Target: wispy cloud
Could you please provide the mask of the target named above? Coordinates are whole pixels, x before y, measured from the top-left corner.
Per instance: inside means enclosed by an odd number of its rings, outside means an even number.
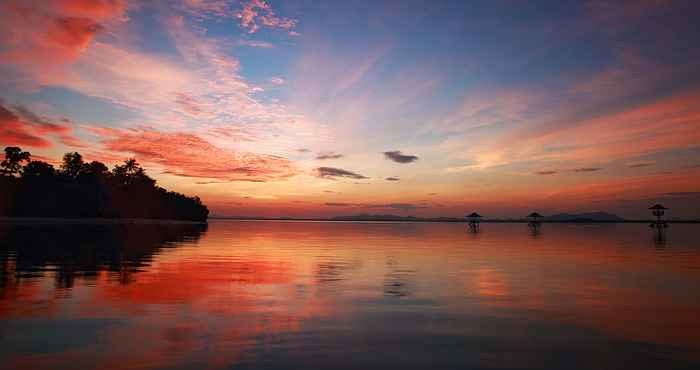
[[[326,206],[335,207],[351,207],[369,209],[378,209],[391,210],[406,211],[410,211],[429,208],[428,204],[420,203],[422,204],[406,203],[381,203],[377,204],[369,203],[355,203],[333,202],[328,202],[323,204]]]
[[[248,33],[254,33],[258,31],[261,26],[272,28],[283,29],[292,32],[298,20],[284,17],[279,17],[275,14],[270,5],[263,0],[250,0],[241,2],[241,8],[233,13],[238,20],[241,27],[247,30]]]
[[[671,192],[663,193],[664,196],[677,197],[695,197],[700,196],[700,191],[689,191],[685,192]]]
[[[602,168],[598,167],[584,167],[580,168],[577,168],[572,171],[576,172],[594,172],[602,170]]]
[[[243,39],[238,41],[238,44],[242,46],[252,47],[259,48],[271,48],[275,46],[271,43],[266,41],[255,40]]]
[[[72,134],[72,123],[67,120],[60,120],[60,123],[54,123],[45,118],[39,116],[23,106],[17,105],[10,107],[6,107],[4,102],[0,99],[0,141],[9,145],[25,146],[39,148],[46,148],[52,146],[52,142],[48,140],[50,136],[54,136],[61,142],[66,145],[74,147],[82,147],[84,143]]]
[[[400,178],[396,177],[386,177],[385,180],[388,181],[400,181]]]
[[[337,159],[342,158],[345,156],[343,154],[327,151],[323,151],[319,153],[318,154],[315,158],[318,160]]]
[[[401,203],[389,203],[385,204],[370,204],[365,206],[366,208],[389,209],[399,210],[406,211],[422,209],[429,208],[427,205],[423,204]]]
[[[110,153],[115,154],[119,153],[133,155],[141,161],[156,164],[162,167],[165,173],[186,177],[203,178],[232,181],[256,181],[260,182],[283,179],[295,175],[297,171],[289,160],[281,157],[220,149],[198,136],[187,133],[169,133],[150,130],[126,129],[88,128],[88,130],[99,137],[105,149]]]
[[[274,85],[282,85],[286,82],[284,78],[280,77],[272,77],[270,80],[270,82]]]
[[[220,17],[218,18],[229,17],[232,13],[229,0],[182,0],[181,6],[184,11],[195,17],[199,18]]]
[[[340,178],[363,179],[368,179],[368,177],[358,174],[354,172],[342,169],[330,167],[320,167],[316,169],[318,177],[331,179]]]
[[[418,160],[418,157],[414,155],[410,155],[404,154],[400,151],[388,151],[383,153],[386,159],[388,159],[398,163],[403,163],[401,164],[410,163]]]
[[[3,46],[0,52],[0,58],[6,62],[23,64],[22,69],[27,69],[67,62],[76,59],[87,47],[97,34],[105,30],[104,23],[118,21],[126,10],[126,3],[121,0],[92,2],[78,1],[56,1],[47,6],[19,0],[10,0],[0,3],[0,42]]]
[[[638,162],[636,163],[631,163],[627,164],[627,167],[632,168],[638,168],[652,166],[656,163],[652,162]]]
[[[558,172],[555,170],[542,170],[544,171],[539,171],[535,172],[535,174],[540,175],[550,175],[555,174]]]
[[[446,172],[451,173],[457,173],[462,172],[473,169],[476,167],[473,165],[463,165],[461,166],[455,166],[447,167],[445,170]]]
[[[187,18],[174,16],[164,18],[163,25],[176,51],[175,55],[153,53],[125,42],[111,42],[107,39],[90,39],[88,44],[75,49],[81,56],[71,59],[72,63],[63,63],[61,58],[36,52],[30,53],[34,59],[26,61],[15,58],[1,58],[5,64],[17,69],[21,82],[29,81],[36,86],[52,86],[64,88],[126,108],[141,117],[139,124],[166,131],[176,128],[209,138],[216,144],[226,147],[231,145],[212,136],[216,127],[226,128],[235,125],[246,128],[247,132],[259,139],[257,145],[247,150],[284,153],[300,142],[314,143],[325,139],[327,133],[321,125],[316,125],[289,107],[272,100],[265,100],[256,96],[256,86],[249,83],[240,75],[240,61],[228,53],[225,40],[205,36],[195,26],[189,25]],[[119,12],[109,15],[100,15],[105,21],[106,32],[115,32],[113,22],[124,14]],[[35,44],[44,48],[47,34],[38,34],[25,47]],[[17,24],[12,33],[27,28],[26,33],[36,32],[28,24]],[[52,40],[51,49],[70,49],[70,45],[56,44]],[[3,42],[2,53],[12,53],[15,48]],[[8,25],[3,21],[6,16],[0,12],[0,29]],[[21,17],[15,13],[12,22]],[[68,50],[62,54],[66,55],[76,52]],[[22,12],[30,11],[21,7]],[[0,7],[9,6],[5,2]]]

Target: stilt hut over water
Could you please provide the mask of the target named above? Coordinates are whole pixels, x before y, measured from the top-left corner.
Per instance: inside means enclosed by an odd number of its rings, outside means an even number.
[[[541,223],[540,220],[543,216],[537,212],[533,212],[527,216],[530,220],[527,225],[534,230],[539,229]]]
[[[482,216],[475,212],[472,213],[466,216],[469,226],[472,231],[475,231],[479,229],[479,225],[480,219]]]
[[[663,222],[662,217],[668,209],[662,205],[658,204],[656,204],[651,207],[648,209],[652,211],[652,215],[656,217],[656,220],[651,223],[649,227],[664,228],[668,227],[668,225],[664,220]]]

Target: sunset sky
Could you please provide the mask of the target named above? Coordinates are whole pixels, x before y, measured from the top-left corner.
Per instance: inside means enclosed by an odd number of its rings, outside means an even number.
[[[97,0],[4,0],[0,2],[0,144],[29,150],[35,159],[57,163],[65,152],[78,151],[88,160],[101,160],[110,166],[134,156],[163,187],[203,198],[213,215],[322,217],[362,213],[428,216],[461,216],[474,210],[490,217],[521,217],[535,209],[542,213],[606,211],[625,217],[647,216],[647,206],[660,202],[671,208],[670,217],[700,218],[700,7],[699,1],[636,0],[632,1],[262,1],[183,0],[161,1]]]

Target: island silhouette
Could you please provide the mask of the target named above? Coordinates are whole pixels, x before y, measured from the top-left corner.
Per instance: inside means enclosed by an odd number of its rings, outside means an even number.
[[[110,171],[106,165],[98,161],[85,162],[79,152],[70,152],[65,154],[59,169],[46,162],[31,159],[31,154],[18,147],[5,147],[5,158],[0,164],[0,217],[52,217],[75,218],[136,218],[199,221],[206,221],[209,211],[197,196],[193,197],[167,190],[156,185],[156,180],[148,176],[145,171],[135,159],[131,158],[116,166]]]

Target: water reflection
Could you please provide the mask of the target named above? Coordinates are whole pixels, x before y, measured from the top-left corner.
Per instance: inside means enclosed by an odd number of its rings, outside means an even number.
[[[393,256],[388,256],[386,262],[386,272],[384,276],[384,288],[383,292],[385,296],[392,297],[405,297],[411,295],[415,284],[414,280],[416,275],[416,270],[402,266],[397,257]]]
[[[206,224],[94,224],[31,224],[0,224],[0,284],[4,287],[20,284],[23,279],[40,278],[48,274],[53,275],[56,288],[64,289],[73,287],[76,277],[88,281],[94,281],[102,271],[108,272],[111,279],[125,285],[132,281],[132,275],[148,265],[160,250],[185,241],[196,242],[207,229]]]
[[[537,238],[540,235],[541,231],[541,223],[539,222],[528,222],[528,228],[533,238]]]
[[[653,239],[655,244],[658,248],[664,248],[666,244],[666,232],[665,228],[656,228],[654,231],[653,235]]]
[[[547,231],[534,238],[519,224],[489,224],[488,233],[468,234],[460,224],[252,222],[212,222],[208,229],[158,226],[1,226],[0,242],[3,280],[0,297],[0,353],[4,369],[106,368],[177,369],[402,368],[410,369],[517,368],[541,369],[636,368],[691,369],[700,365],[700,297],[689,293],[700,287],[700,249],[697,225],[677,225],[663,252],[650,245],[646,225],[547,225]]]

